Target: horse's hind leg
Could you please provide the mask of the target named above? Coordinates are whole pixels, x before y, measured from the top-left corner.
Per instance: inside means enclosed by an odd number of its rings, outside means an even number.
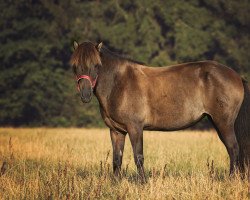
[[[228,123],[222,122],[222,119],[217,121],[213,119],[213,122],[219,136],[219,137],[224,144],[226,148],[230,158],[230,175],[232,175],[238,166],[239,151],[239,147],[235,134],[234,127],[233,123]]]

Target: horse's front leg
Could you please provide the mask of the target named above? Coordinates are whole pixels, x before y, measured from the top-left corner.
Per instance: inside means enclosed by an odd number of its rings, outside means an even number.
[[[132,146],[133,150],[135,163],[137,167],[139,177],[142,183],[145,183],[146,181],[144,170],[144,164],[143,147],[143,129],[141,128],[132,127],[128,129],[128,131]]]
[[[118,132],[115,131],[110,129],[110,134],[112,143],[113,151],[113,171],[115,176],[119,176],[121,175],[120,171],[121,169],[123,153],[124,149],[125,139],[126,133],[122,133]]]

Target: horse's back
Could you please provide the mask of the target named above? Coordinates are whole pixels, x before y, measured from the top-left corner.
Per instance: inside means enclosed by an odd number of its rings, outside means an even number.
[[[204,114],[217,115],[230,111],[234,112],[236,114],[241,104],[243,97],[243,90],[241,78],[235,71],[225,66],[213,61],[202,61],[200,62],[187,63],[161,68],[144,68],[144,71],[147,77],[142,79],[142,83],[144,80],[143,89],[147,98],[147,110],[149,110],[146,121],[148,129],[177,129],[188,126],[194,122],[198,121]]]

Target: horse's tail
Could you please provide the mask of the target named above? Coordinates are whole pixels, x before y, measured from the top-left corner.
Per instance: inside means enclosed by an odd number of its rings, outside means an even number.
[[[242,104],[235,122],[235,128],[236,136],[239,146],[239,168],[241,172],[245,172],[248,167],[248,178],[250,178],[250,89],[249,89],[247,81],[246,81],[242,79],[243,84],[244,88],[244,98]]]

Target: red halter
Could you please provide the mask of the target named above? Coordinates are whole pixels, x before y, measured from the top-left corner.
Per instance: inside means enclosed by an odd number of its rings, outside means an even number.
[[[93,81],[92,78],[90,76],[86,75],[82,75],[78,77],[75,78],[77,79],[78,91],[80,91],[79,82],[81,79],[85,79],[89,81],[91,85],[92,89],[94,89],[97,81],[98,76],[96,76],[96,77]]]

